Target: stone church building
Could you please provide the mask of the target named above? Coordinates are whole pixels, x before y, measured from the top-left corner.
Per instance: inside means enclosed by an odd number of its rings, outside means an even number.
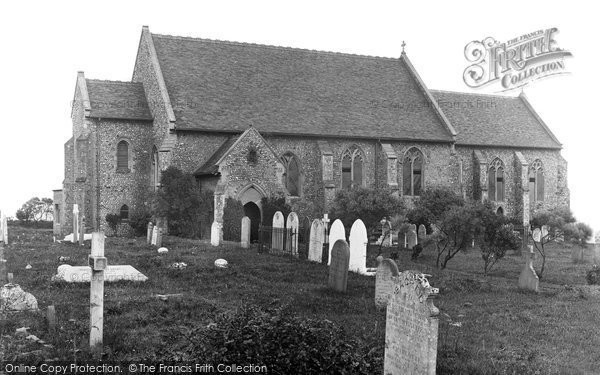
[[[290,200],[307,200],[326,210],[338,191],[356,186],[390,188],[410,204],[426,187],[449,186],[466,198],[492,201],[497,212],[528,222],[532,210],[557,206],[568,206],[567,164],[560,152],[561,144],[531,106],[524,94],[512,97],[429,90],[403,51],[398,59],[153,34],[143,26],[131,82],[90,79],[78,72],[72,109],[73,135],[64,145],[65,163],[63,190],[55,190],[55,233],[71,234],[73,204],[78,203],[86,219],[86,226],[107,229],[106,214],[115,213],[126,219],[134,212],[148,209],[153,192],[160,187],[161,171],[172,165],[194,174],[202,188],[215,192],[215,222],[221,223],[225,197],[240,199],[252,220],[261,220],[261,197],[282,193]]]

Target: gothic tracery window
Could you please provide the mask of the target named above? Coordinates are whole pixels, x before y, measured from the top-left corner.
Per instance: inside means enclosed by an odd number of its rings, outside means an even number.
[[[285,171],[284,180],[285,186],[291,196],[301,196],[301,187],[302,183],[301,178],[301,172],[300,163],[297,157],[293,153],[288,152],[283,155],[282,158],[285,167]]]
[[[500,202],[504,201],[504,192],[505,188],[504,177],[504,170],[505,170],[503,162],[499,158],[495,158],[490,165],[488,175],[488,197],[490,201]]]
[[[410,196],[419,196],[423,190],[424,182],[423,166],[424,164],[424,157],[421,151],[415,148],[411,148],[406,152],[403,163],[403,195]]]
[[[360,149],[356,146],[352,146],[344,151],[342,155],[342,189],[346,189],[358,186],[363,186],[363,171],[364,157]]]
[[[530,202],[543,201],[544,199],[544,175],[543,166],[541,160],[537,159],[530,165],[528,174],[529,182],[529,198]]]

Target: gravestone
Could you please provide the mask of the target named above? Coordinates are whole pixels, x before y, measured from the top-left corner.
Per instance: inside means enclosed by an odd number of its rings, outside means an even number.
[[[158,225],[154,226],[153,225],[151,240],[150,244],[152,245],[156,245],[157,244],[158,234]]]
[[[147,244],[150,245],[152,244],[153,226],[152,222],[148,222],[147,229]]]
[[[439,311],[433,304],[432,298],[440,291],[436,288],[432,288],[423,274],[416,271],[406,271],[393,278],[394,287],[387,306],[384,363],[384,374],[398,375],[403,374],[425,374],[434,375],[436,371],[438,332],[438,317]]]
[[[541,240],[541,232],[540,228],[535,228],[533,231],[532,236],[534,241],[539,243]]]
[[[30,293],[25,292],[18,284],[14,284],[11,282],[0,287],[0,312],[13,311],[24,311],[37,310],[38,306],[36,298]]]
[[[353,224],[350,231],[349,240],[350,251],[349,270],[361,274],[366,274],[366,256],[368,240],[367,230],[362,220],[358,219]]]
[[[524,257],[525,263],[520,275],[518,281],[519,288],[536,292],[538,292],[539,283],[539,279],[533,267],[533,258],[535,254],[533,250],[533,245],[529,245],[529,251],[524,252]]]
[[[541,228],[541,237],[543,238],[547,236],[548,234],[548,227],[545,225],[544,224]]]
[[[291,251],[292,256],[298,257],[298,238],[299,218],[295,212],[291,212],[288,216],[286,224],[287,231],[288,235],[286,248],[288,252]]]
[[[74,204],[73,207],[73,236],[72,243],[76,243],[78,241],[79,237],[79,229],[80,231],[79,224],[80,224],[79,217],[79,209],[78,204]]]
[[[271,246],[272,250],[276,250],[279,251],[283,250],[284,244],[284,218],[283,214],[278,210],[273,216],[272,233],[272,244]]]
[[[211,226],[211,245],[214,246],[219,246],[222,242],[222,223],[220,223],[216,221],[214,221]]]
[[[162,243],[163,235],[162,231],[163,229],[159,227],[157,231],[156,241],[155,245],[160,248],[161,246],[162,248]]]
[[[391,259],[382,259],[378,264],[376,273],[375,292],[375,305],[379,308],[384,308],[387,306],[389,298],[391,297],[394,287],[394,280],[391,278],[399,276],[399,271],[395,262]]]
[[[149,278],[130,265],[107,265],[104,271],[104,282],[129,281],[147,281]],[[65,281],[71,283],[75,283],[82,282],[89,283],[92,277],[92,271],[90,266],[71,266],[67,264],[63,264],[57,268],[57,275],[52,277],[52,281]]]
[[[346,240],[345,229],[340,219],[336,219],[332,225],[329,233],[328,262],[328,266],[331,262],[331,253],[334,245],[337,240],[340,239]]]
[[[250,242],[250,230],[251,222],[249,217],[245,216],[244,216],[241,221],[241,237],[240,241],[242,249],[243,248],[249,248]]]
[[[80,246],[83,246],[84,245],[85,235],[85,218],[83,213],[81,213],[79,217],[79,226],[78,224],[79,232],[79,236],[77,239],[78,242]]]
[[[415,230],[411,227],[408,232],[407,235],[407,243],[408,241],[407,247],[408,249],[412,249],[417,243],[417,234]]]
[[[323,222],[319,219],[314,219],[311,225],[310,234],[310,238],[308,256],[308,260],[321,263],[322,259],[322,255],[324,238],[324,226]]]
[[[424,225],[422,224],[420,224],[418,228],[418,238],[420,243],[420,240],[425,238],[426,236],[426,229]]]
[[[105,237],[103,232],[93,232],[92,237],[91,253],[88,259],[91,274],[90,289],[90,337],[89,335],[90,350],[94,358],[98,359],[102,356],[103,342],[103,313],[104,291],[104,276],[108,261],[104,255],[104,243]]]
[[[348,245],[344,239],[337,239],[332,249],[329,269],[328,286],[333,289],[340,292],[346,292],[347,288],[348,270],[350,253]]]
[[[3,215],[3,220],[2,218],[3,226],[2,224],[3,238],[4,244],[7,245],[9,244],[8,224],[8,223],[6,215]]]

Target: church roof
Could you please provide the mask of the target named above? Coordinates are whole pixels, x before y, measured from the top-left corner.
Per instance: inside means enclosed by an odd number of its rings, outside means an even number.
[[[86,83],[91,107],[89,117],[120,119],[143,120],[152,120],[153,118],[147,103],[143,85],[140,83],[86,79]]]
[[[560,149],[561,144],[538,115],[533,109],[523,94],[517,97],[453,92],[446,91],[430,90],[442,110],[458,132],[456,145],[499,146]]]
[[[237,140],[241,136],[237,135],[228,138],[203,165],[193,173],[198,176],[205,175],[212,175],[218,173],[218,167],[217,163],[233,145]]]
[[[251,125],[262,133],[435,141],[440,142],[452,142],[452,130],[438,111],[404,55],[400,59],[365,56],[261,45],[151,34],[176,119],[176,129],[242,133]]]

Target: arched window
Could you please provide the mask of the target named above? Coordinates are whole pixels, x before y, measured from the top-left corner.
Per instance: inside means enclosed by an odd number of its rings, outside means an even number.
[[[530,202],[543,201],[544,199],[544,181],[543,166],[541,160],[537,159],[530,166],[528,175],[529,179],[529,196]]]
[[[282,160],[284,163],[285,168],[284,183],[286,188],[291,196],[300,196],[301,194],[302,178],[300,164],[298,158],[292,153],[288,152],[282,156]]]
[[[159,185],[160,187],[160,171],[158,153],[156,146],[153,147],[151,163],[152,167],[151,173],[152,187],[155,191]]]
[[[504,181],[504,164],[498,157],[491,162],[488,174],[488,197],[490,201],[500,202],[504,201],[504,190],[505,186]]]
[[[420,150],[412,148],[406,152],[403,163],[403,195],[412,196],[419,196],[423,190],[424,182],[424,172],[423,174],[424,158]]]
[[[125,204],[121,206],[120,211],[120,218],[123,220],[128,220],[129,216],[129,207]]]
[[[352,146],[344,151],[342,155],[342,189],[346,189],[358,186],[363,186],[363,171],[364,157],[360,149],[356,146]]]
[[[117,171],[124,172],[129,172],[129,145],[127,141],[123,140],[118,143],[117,148]]]

